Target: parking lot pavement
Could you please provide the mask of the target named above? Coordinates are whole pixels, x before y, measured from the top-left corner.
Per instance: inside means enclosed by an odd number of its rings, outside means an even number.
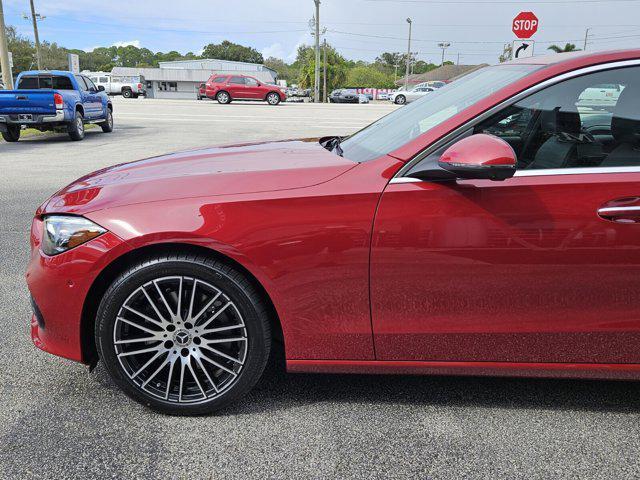
[[[128,399],[113,386],[100,366],[90,375],[83,366],[37,351],[29,341],[27,324],[30,311],[23,273],[27,259],[29,221],[37,205],[60,186],[91,170],[119,162],[191,147],[238,141],[348,133],[396,108],[390,105],[285,105],[275,108],[264,105],[235,104],[223,106],[210,102],[115,99],[116,129],[110,136],[91,130],[83,142],[69,142],[65,135],[28,138],[16,144],[0,144],[0,366],[0,478],[349,478],[595,478],[639,478],[640,466],[640,383],[551,380],[389,376],[289,375],[272,370],[246,399],[216,416],[197,418],[169,417],[155,414]]]

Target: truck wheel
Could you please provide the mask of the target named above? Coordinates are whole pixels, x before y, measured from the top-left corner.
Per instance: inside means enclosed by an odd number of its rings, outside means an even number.
[[[132,91],[129,89],[124,89],[123,91],[122,89],[122,94],[123,98],[131,98],[132,96]]]
[[[109,133],[113,131],[113,119],[112,110],[109,108],[107,108],[107,116],[106,121],[99,124],[102,129],[103,133]]]
[[[67,127],[68,133],[71,140],[75,141],[79,141],[83,139],[85,135],[84,122],[83,116],[81,112],[77,111],[74,120],[69,123]]]
[[[8,142],[16,142],[19,140],[21,132],[20,126],[14,125],[9,125],[6,132],[2,132],[2,136],[5,141]]]

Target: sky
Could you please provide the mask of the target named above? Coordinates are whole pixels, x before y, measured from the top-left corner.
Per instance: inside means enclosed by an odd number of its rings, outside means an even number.
[[[515,39],[511,29],[512,19],[521,11],[534,11],[541,25],[534,37],[536,54],[545,54],[550,44],[575,43],[579,48],[583,47],[585,32],[589,27],[588,50],[640,47],[640,0],[532,0],[527,2],[503,0],[321,0],[320,20],[328,42],[348,59],[372,61],[383,51],[407,51],[408,17],[412,18],[412,51],[417,53],[418,59],[440,63],[442,52],[437,43],[450,42],[445,59],[463,64],[496,63],[504,44]],[[201,52],[204,45],[228,40],[254,47],[266,57],[273,56],[292,62],[299,44],[313,44],[309,23],[314,14],[314,0],[218,0],[214,2],[187,0],[104,0],[97,2],[74,0],[35,0],[36,11],[46,17],[39,25],[41,39],[70,48],[89,50],[97,46],[133,44],[157,51]],[[22,15],[29,12],[29,0],[3,0],[5,22],[18,28],[20,33],[33,38],[31,23]]]

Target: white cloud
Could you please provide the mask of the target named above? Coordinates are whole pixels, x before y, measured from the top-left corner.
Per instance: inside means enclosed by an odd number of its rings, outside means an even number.
[[[268,46],[262,49],[261,53],[265,59],[272,57],[279,58],[281,59],[285,57],[285,53],[282,44],[278,42]]]
[[[134,40],[130,41],[121,41],[113,43],[110,46],[120,47],[129,46],[129,45],[134,46],[138,48],[141,48],[141,41],[139,40]],[[99,46],[88,47],[90,48],[85,48],[84,51],[89,52],[91,52],[97,48],[100,48],[105,46],[103,45],[97,45]]]

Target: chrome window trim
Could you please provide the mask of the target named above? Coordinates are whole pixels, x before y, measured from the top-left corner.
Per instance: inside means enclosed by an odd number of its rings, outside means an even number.
[[[595,72],[640,65],[640,59],[633,59],[594,65],[565,73],[543,81],[505,100],[458,127],[430,145],[420,152],[396,173],[390,183],[414,183],[412,182],[393,182],[398,178],[411,178],[403,176],[419,162],[441,147],[455,138],[466,130],[475,126],[501,110],[545,88],[569,79]],[[595,172],[596,168],[590,169],[586,168],[566,169],[551,169],[557,173],[538,173],[545,170],[531,170],[528,175],[518,175],[520,171],[516,172],[515,176],[549,175],[558,174],[603,173],[617,173],[615,172]],[[563,170],[573,170],[573,172],[558,173]]]

